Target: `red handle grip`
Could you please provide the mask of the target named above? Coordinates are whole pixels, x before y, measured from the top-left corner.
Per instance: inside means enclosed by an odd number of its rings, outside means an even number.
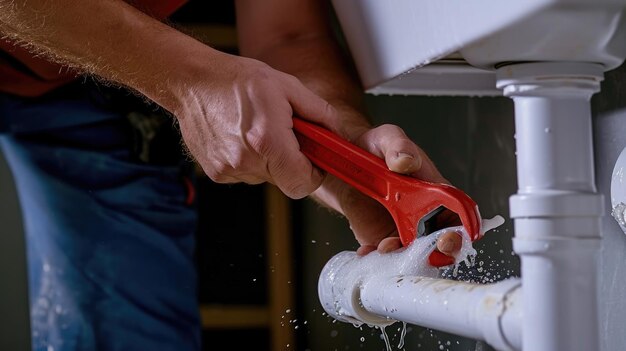
[[[381,202],[385,201],[389,193],[389,183],[384,175],[389,172],[383,160],[350,143],[327,130],[318,126],[304,121],[298,118],[294,118],[294,128],[301,150],[316,166],[337,177],[367,195]]]
[[[416,237],[418,223],[424,216],[442,206],[458,214],[473,241],[480,237],[480,218],[475,202],[459,189],[445,184],[434,184],[392,172],[387,167],[383,160],[339,137],[326,129],[294,117],[294,132],[300,144],[301,150],[316,166],[341,179],[358,190],[378,201],[389,211],[395,222],[403,245],[407,247]],[[434,251],[430,258],[431,264],[438,266],[451,264],[450,258],[440,253],[439,259]]]

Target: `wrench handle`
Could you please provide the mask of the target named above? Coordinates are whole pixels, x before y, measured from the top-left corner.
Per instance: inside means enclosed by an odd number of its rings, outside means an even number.
[[[294,131],[300,145],[301,152],[307,156],[314,165],[335,176],[367,195],[384,204],[389,197],[390,189],[390,181],[402,181],[399,176],[390,171],[383,160],[361,148],[343,139],[326,129],[298,118],[293,118]]]

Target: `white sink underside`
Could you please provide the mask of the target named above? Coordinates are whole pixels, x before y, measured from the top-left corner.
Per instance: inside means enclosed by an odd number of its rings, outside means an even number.
[[[333,0],[334,6],[366,90],[375,93],[392,93],[415,94],[428,93],[452,95],[496,95],[495,80],[489,71],[502,64],[533,61],[572,61],[602,63],[607,70],[619,66],[626,55],[626,27],[623,14],[626,0],[528,0],[518,1],[484,0],[469,1],[455,0]],[[457,51],[465,61],[448,61],[428,71],[415,69],[437,61]],[[470,68],[465,62],[481,70]],[[455,76],[453,70],[461,74]]]

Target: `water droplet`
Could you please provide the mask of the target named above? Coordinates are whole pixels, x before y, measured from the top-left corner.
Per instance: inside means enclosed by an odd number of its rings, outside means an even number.
[[[617,204],[612,210],[611,214],[616,221],[617,221],[620,226],[625,227],[626,225],[626,215],[625,217],[626,211],[626,204],[622,203]]]

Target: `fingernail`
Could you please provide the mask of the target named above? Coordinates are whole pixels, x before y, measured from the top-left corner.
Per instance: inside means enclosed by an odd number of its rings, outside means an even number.
[[[383,253],[388,253],[394,250],[393,249],[392,247],[383,247],[379,249],[378,248],[378,252],[382,253],[385,254]]]
[[[437,242],[437,249],[443,253],[448,255],[456,253],[457,251],[461,249],[462,243],[461,237],[457,234],[453,232],[447,232],[440,236]]]
[[[414,156],[410,154],[402,152],[400,152],[397,154],[397,158],[407,158],[414,159]]]
[[[454,245],[455,246],[453,242],[446,240],[444,242],[443,240],[439,246],[438,244],[438,249],[442,252],[446,253],[450,252],[454,249]]]
[[[415,156],[408,153],[402,152],[398,152],[396,159],[392,161],[390,165],[390,169],[396,172],[407,174],[413,173],[419,169],[419,163]]]

